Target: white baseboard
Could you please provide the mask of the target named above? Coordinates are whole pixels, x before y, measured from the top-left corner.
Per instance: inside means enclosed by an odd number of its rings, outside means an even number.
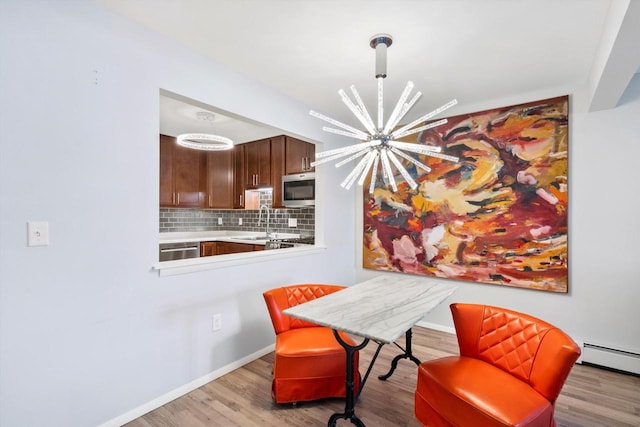
[[[160,407],[206,384],[271,352],[274,351],[275,343],[230,364],[216,370],[204,376],[194,380],[182,386],[156,398],[151,401],[108,421],[97,427],[119,427],[140,417],[151,411]]]
[[[417,326],[425,327],[426,328],[455,335],[455,328],[438,324],[422,321],[421,321],[417,323]]]

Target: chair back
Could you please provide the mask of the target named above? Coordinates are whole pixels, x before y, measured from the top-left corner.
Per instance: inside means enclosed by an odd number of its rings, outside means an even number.
[[[345,288],[344,286],[321,284],[298,284],[289,286],[272,289],[265,292],[263,294],[271,319],[276,335],[291,329],[319,326],[316,324],[293,318],[284,314],[283,310],[297,305],[329,294]]]
[[[502,308],[482,305],[456,303],[451,305],[451,309],[460,350],[461,356],[477,358],[495,366],[529,384],[537,391],[551,402],[555,401],[573,365],[580,354],[580,349],[572,339],[562,331],[546,322],[531,316]]]

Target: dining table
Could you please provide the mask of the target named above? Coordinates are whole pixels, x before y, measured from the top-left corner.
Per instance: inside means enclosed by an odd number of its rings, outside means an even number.
[[[335,337],[346,352],[346,391],[344,412],[332,414],[328,422],[328,427],[335,427],[337,420],[342,418],[359,427],[366,426],[355,414],[355,405],[381,349],[384,345],[392,343],[403,351],[392,360],[390,369],[387,374],[378,376],[379,380],[385,380],[391,376],[400,360],[407,359],[419,365],[420,361],[412,352],[412,335],[411,328],[420,321],[431,311],[456,291],[456,285],[429,278],[417,277],[408,277],[396,274],[385,274],[368,279],[331,294],[291,307],[283,311],[286,315],[331,328]],[[361,379],[356,393],[354,378],[354,355],[371,341],[375,342],[378,346],[365,374]],[[345,332],[351,336],[359,337],[361,341],[355,344],[346,343],[340,336],[339,331]],[[404,334],[405,337],[404,347],[394,342]]]

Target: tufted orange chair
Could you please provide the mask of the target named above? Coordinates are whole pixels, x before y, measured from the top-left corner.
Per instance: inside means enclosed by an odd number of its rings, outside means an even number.
[[[276,335],[275,356],[273,371],[272,397],[276,403],[307,401],[330,397],[344,397],[346,393],[346,351],[336,340],[332,329],[284,315],[283,310],[343,289],[343,286],[319,284],[300,284],[272,289],[263,293]],[[354,377],[356,393],[359,385],[358,362],[358,352],[354,356]],[[341,333],[341,337],[349,344],[354,345],[354,341],[346,335]]]
[[[415,415],[422,424],[429,426],[471,426],[475,427],[516,426],[555,427],[554,404],[571,369],[580,354],[580,349],[564,332],[545,322],[522,313],[490,306],[456,303],[451,306],[461,356],[448,357],[424,362],[419,366],[415,402]]]

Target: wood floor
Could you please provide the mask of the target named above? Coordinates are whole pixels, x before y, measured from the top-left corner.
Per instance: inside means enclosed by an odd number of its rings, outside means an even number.
[[[175,427],[326,426],[329,415],[344,410],[344,402],[339,399],[329,399],[316,402],[302,403],[297,406],[273,404],[270,397],[272,354],[270,353],[167,404],[129,423],[126,427]],[[559,427],[595,427],[640,426],[640,378],[588,366],[575,365],[556,404],[556,420]],[[383,347],[356,407],[356,415],[369,427],[420,427],[413,414],[413,400],[417,369],[412,362],[402,360],[393,376],[386,381],[379,381],[376,376],[386,373],[392,359],[400,351],[394,346],[388,345]],[[458,353],[457,343],[454,335],[415,326],[413,330],[413,350],[415,355],[423,361]],[[377,346],[371,342],[361,353],[360,371],[363,376]],[[353,426],[350,422],[339,420],[336,426]],[[405,346],[402,338],[398,343]]]

